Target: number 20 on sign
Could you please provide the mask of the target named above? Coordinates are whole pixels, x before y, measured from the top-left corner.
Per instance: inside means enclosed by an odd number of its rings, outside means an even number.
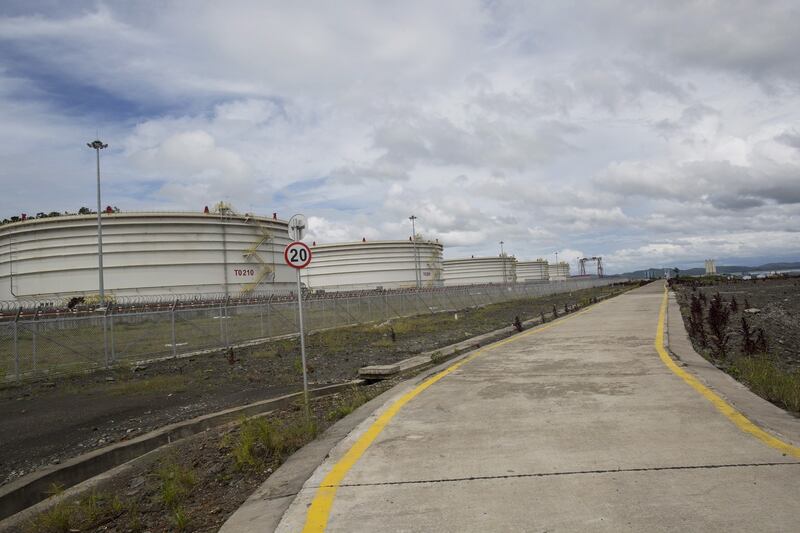
[[[284,257],[286,264],[297,269],[302,269],[306,267],[310,264],[312,256],[311,251],[305,243],[298,241],[296,241],[291,243],[285,248]]]

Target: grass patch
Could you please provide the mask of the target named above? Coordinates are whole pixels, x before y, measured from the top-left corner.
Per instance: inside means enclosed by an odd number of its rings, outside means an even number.
[[[753,392],[764,398],[793,412],[800,412],[800,372],[787,372],[778,367],[772,360],[762,357],[740,357],[731,365],[729,372],[735,377],[746,384]]]
[[[345,401],[341,403],[331,410],[326,415],[326,419],[332,422],[343,418],[351,413],[370,399],[369,395],[361,389],[355,386],[348,395]]]
[[[73,531],[85,531],[90,530],[110,516],[118,516],[125,512],[127,506],[118,496],[105,494],[92,490],[90,493],[77,500],[62,500],[27,524],[26,531],[38,533],[67,533]],[[63,492],[63,488],[54,486],[48,493],[52,496],[58,496]]]
[[[223,447],[230,447],[230,453],[236,467],[240,470],[260,467],[275,457],[282,458],[290,454],[315,438],[318,430],[314,421],[299,420],[283,425],[279,425],[262,417],[242,419],[239,432],[235,437],[227,436],[223,443]]]
[[[178,509],[180,505],[188,495],[197,482],[196,476],[194,472],[172,460],[166,460],[155,473],[160,483],[160,498],[164,505],[174,511]]]

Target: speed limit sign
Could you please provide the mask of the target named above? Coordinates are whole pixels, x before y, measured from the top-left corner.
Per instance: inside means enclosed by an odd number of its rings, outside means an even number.
[[[310,248],[304,243],[299,241],[295,241],[286,246],[284,253],[284,257],[286,264],[294,268],[301,269],[306,267],[311,263],[312,255]]]

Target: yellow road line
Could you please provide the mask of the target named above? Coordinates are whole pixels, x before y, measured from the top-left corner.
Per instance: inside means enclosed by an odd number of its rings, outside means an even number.
[[[327,525],[331,510],[338,487],[348,472],[397,413],[409,402],[429,387],[466,364],[489,351],[520,339],[529,335],[543,331],[589,311],[597,306],[593,306],[586,309],[521,334],[510,337],[479,349],[471,354],[424,381],[413,389],[402,396],[397,400],[385,411],[377,419],[358,439],[347,452],[333,467],[323,480],[308,510],[303,533],[323,532]],[[604,299],[601,303],[608,301]]]
[[[664,346],[664,339],[665,319],[668,300],[668,293],[665,287],[662,303],[660,308],[655,347],[661,359],[668,368],[701,394],[741,430],[753,436],[764,443],[790,456],[800,458],[800,449],[769,434],[754,424],[731,405],[703,384],[693,375],[679,367],[668,354]]]

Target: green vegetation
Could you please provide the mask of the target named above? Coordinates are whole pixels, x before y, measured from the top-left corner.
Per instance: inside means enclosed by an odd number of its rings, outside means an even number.
[[[84,531],[101,522],[110,516],[119,516],[125,511],[126,507],[123,501],[116,496],[102,494],[93,489],[90,493],[77,500],[62,500],[47,511],[39,515],[27,525],[27,531],[39,533],[67,533],[73,531]],[[63,488],[55,485],[47,492],[52,497],[60,496],[63,492]]]
[[[167,459],[155,473],[160,483],[160,496],[162,501],[166,506],[174,509],[183,501],[197,481],[196,476],[194,472],[177,463],[174,459]]]
[[[333,409],[326,414],[326,419],[332,422],[343,418],[351,413],[370,399],[370,397],[360,388],[354,387],[350,393],[346,398],[345,401],[339,404]]]
[[[315,421],[296,420],[284,425],[269,421],[262,417],[242,418],[238,435],[234,438],[229,436],[223,440],[222,447],[229,447],[234,464],[240,470],[260,467],[270,460],[276,458],[283,458],[315,438],[318,432]]]
[[[753,392],[766,399],[789,410],[800,413],[800,372],[787,372],[778,367],[775,362],[765,357],[741,357],[734,361],[728,372],[747,385]]]

